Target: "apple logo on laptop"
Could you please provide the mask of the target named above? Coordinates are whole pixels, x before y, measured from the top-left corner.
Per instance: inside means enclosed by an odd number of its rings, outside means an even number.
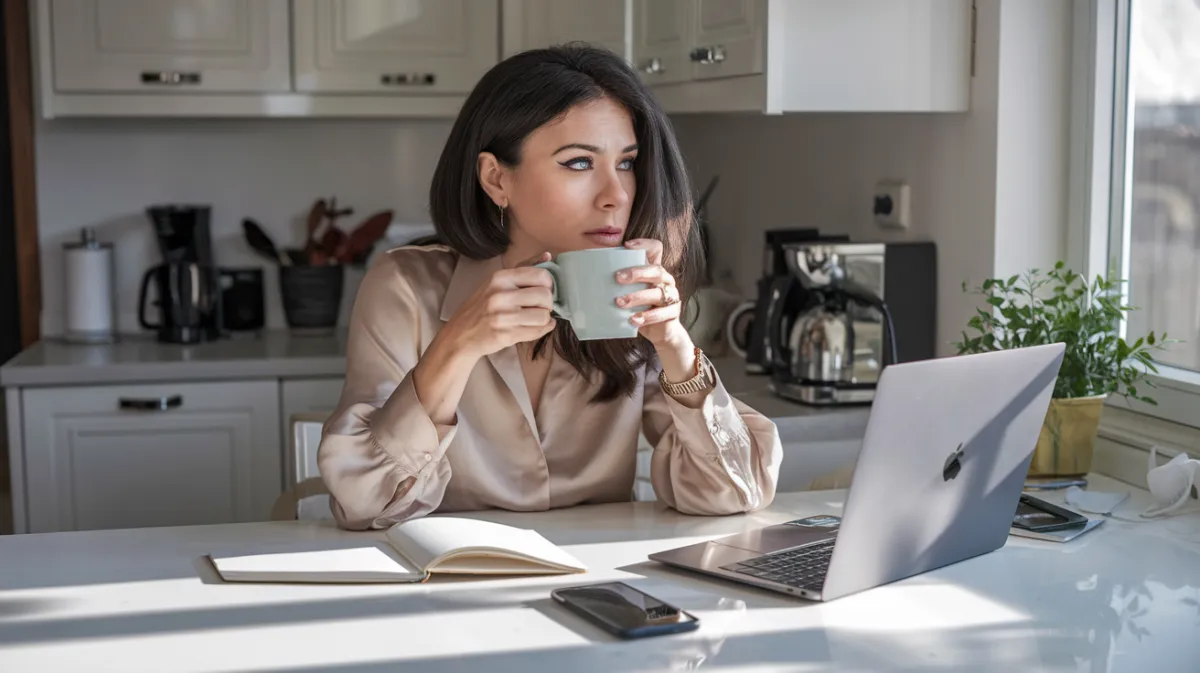
[[[943,477],[944,481],[949,481],[957,477],[961,469],[961,458],[963,454],[963,445],[960,443],[956,450],[949,455],[946,460],[943,469]]]

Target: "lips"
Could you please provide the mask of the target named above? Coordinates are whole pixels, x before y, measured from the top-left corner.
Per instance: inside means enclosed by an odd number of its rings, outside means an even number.
[[[591,230],[584,233],[587,235],[619,235],[623,233],[622,229],[615,227],[605,227]]]
[[[623,238],[623,230],[615,227],[604,227],[587,231],[584,235],[594,242],[608,246],[620,244]]]

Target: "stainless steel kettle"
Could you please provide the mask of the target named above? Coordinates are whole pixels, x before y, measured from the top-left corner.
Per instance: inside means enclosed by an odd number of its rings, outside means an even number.
[[[855,334],[852,320],[848,312],[834,309],[822,304],[799,316],[790,331],[788,352],[789,358],[788,369],[793,380],[834,383],[852,383],[854,370]]]

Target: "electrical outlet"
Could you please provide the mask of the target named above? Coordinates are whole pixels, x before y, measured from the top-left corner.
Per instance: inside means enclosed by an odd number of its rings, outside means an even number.
[[[877,224],[884,227],[905,228],[909,227],[910,197],[910,188],[907,182],[894,180],[883,180],[877,182],[873,199],[873,214]]]

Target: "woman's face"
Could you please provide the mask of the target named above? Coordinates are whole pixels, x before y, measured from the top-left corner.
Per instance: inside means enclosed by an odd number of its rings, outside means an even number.
[[[621,105],[606,97],[570,108],[565,116],[541,127],[528,136],[523,144],[519,164],[512,168],[501,166],[488,152],[480,156],[480,180],[495,203],[509,205],[504,214],[511,241],[509,252],[513,258],[522,259],[547,251],[553,254],[571,250],[620,246],[624,240],[635,192],[634,159],[637,155],[637,144],[630,116]]]

